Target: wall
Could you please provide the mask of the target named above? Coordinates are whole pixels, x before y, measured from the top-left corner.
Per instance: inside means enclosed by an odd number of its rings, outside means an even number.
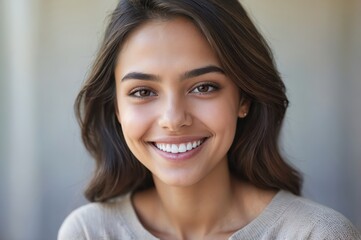
[[[116,1],[106,1],[96,0],[91,2],[84,0],[71,1],[41,0],[5,0],[1,8],[1,18],[3,25],[1,48],[1,68],[2,66],[0,97],[6,101],[1,103],[1,161],[0,190],[1,194],[0,207],[0,239],[9,240],[30,240],[55,239],[60,224],[71,210],[85,202],[82,192],[91,172],[92,162],[81,144],[78,127],[73,112],[73,102],[94,56],[106,22],[105,17],[114,6]]]
[[[81,144],[78,127],[73,114],[73,101],[85,77],[95,53],[105,25],[105,17],[114,6],[116,1],[56,0],[4,0],[0,6],[0,115],[0,239],[19,240],[25,239],[29,240],[54,239],[61,222],[70,211],[85,202],[81,192],[91,175],[92,161]],[[342,1],[338,0],[298,1],[274,0],[242,0],[245,5],[274,50],[278,66],[287,87],[291,103],[283,129],[282,148],[288,159],[305,174],[304,195],[338,210],[349,218],[361,229],[361,207],[358,203],[361,198],[361,154],[360,150],[361,136],[360,82],[361,70],[361,2],[356,0]]]

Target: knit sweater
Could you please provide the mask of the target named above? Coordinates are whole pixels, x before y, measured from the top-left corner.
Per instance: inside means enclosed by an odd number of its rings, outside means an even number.
[[[261,214],[247,225],[236,232],[228,239],[233,240],[274,239],[278,240],[319,239],[335,239],[350,240],[357,239],[361,240],[361,235],[351,222],[339,213],[331,209],[301,197],[296,196],[286,191],[279,191]],[[104,203],[91,203],[79,208],[71,213],[66,219],[59,230],[58,236],[58,240],[115,240],[120,239],[125,240],[129,239],[140,240],[154,240],[159,239],[152,235],[143,227],[138,218],[131,202],[131,195],[130,194],[116,198]]]

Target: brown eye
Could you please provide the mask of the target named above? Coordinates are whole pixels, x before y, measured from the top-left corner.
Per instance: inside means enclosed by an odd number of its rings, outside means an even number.
[[[202,85],[198,87],[197,86],[198,92],[208,92],[210,87],[207,85]]]
[[[205,84],[201,84],[195,87],[191,92],[191,93],[195,93],[202,94],[210,93],[219,89],[219,87],[213,84],[207,83],[203,83]]]
[[[143,97],[149,96],[151,92],[148,90],[143,89],[145,90],[140,90],[139,93],[140,96]]]
[[[136,89],[130,93],[130,95],[136,97],[140,98],[144,98],[149,97],[156,96],[156,95],[152,90],[144,88],[140,88],[142,89]]]

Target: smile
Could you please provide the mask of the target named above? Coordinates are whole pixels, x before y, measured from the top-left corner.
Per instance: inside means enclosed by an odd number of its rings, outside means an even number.
[[[154,143],[155,146],[160,150],[164,152],[173,153],[183,153],[198,148],[204,141],[204,139],[196,141],[195,141],[177,144],[163,143]]]

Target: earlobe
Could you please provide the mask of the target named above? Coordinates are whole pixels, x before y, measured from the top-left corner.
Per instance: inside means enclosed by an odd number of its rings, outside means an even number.
[[[240,112],[239,115],[240,118],[245,118],[247,116],[247,112],[242,112],[244,113]]]
[[[250,101],[246,100],[242,99],[244,100],[241,100],[239,108],[238,117],[241,118],[245,118],[247,115],[249,111],[250,105]]]

